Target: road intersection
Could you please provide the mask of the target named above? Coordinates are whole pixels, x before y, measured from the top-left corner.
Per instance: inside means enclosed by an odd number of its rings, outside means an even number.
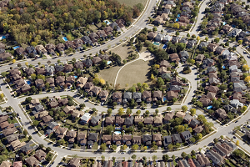
[[[126,154],[120,155],[120,153],[111,153],[105,152],[101,153],[87,152],[78,152],[58,147],[46,141],[41,137],[37,133],[33,128],[30,123],[30,122],[23,112],[19,105],[26,98],[14,98],[10,93],[10,91],[3,82],[3,80],[0,80],[1,88],[8,100],[7,103],[1,106],[12,106],[13,110],[18,113],[22,122],[24,128],[28,130],[28,133],[32,136],[33,140],[39,144],[42,144],[46,147],[50,147],[59,154],[54,161],[53,167],[58,165],[58,164],[64,156],[77,154],[78,156],[87,157],[95,157],[99,158],[103,155],[107,158],[115,157],[119,158],[124,157],[127,159],[131,157],[131,154]],[[105,44],[91,49],[82,53],[76,53],[72,56],[70,58],[75,58],[77,59],[82,58],[82,54],[87,55],[98,53],[100,49],[101,50],[107,49],[109,45],[110,46],[115,46],[121,40],[125,40],[126,37],[131,37],[142,28],[147,27],[148,26],[145,20],[151,15],[156,2],[152,0],[149,0],[147,6],[143,15],[137,20],[135,24],[131,26],[128,30],[115,39]],[[217,129],[215,132],[199,142],[195,145],[176,151],[166,153],[170,156],[174,155],[179,157],[184,150],[187,154],[193,150],[198,150],[198,149],[208,145],[214,138],[218,138],[222,135],[232,138],[233,136],[232,131],[234,127],[240,125],[248,120],[250,116],[250,112],[248,112],[243,116],[241,117],[237,123],[232,123],[226,126],[222,126],[208,117],[208,121],[212,121]],[[33,95],[32,98],[42,98],[48,96],[52,96],[69,95],[73,97],[77,102],[81,103],[85,103],[87,108],[96,108],[100,113],[108,110],[105,107],[93,104],[77,96],[74,92],[69,91],[67,92],[60,92],[54,93]],[[188,78],[190,85],[190,91],[182,105],[188,105],[188,109],[192,107],[188,102],[190,102],[194,93],[197,88],[197,82],[196,77],[197,70],[193,67],[191,74],[182,74],[181,71],[183,67],[179,67],[177,71],[180,77]],[[204,14],[205,9],[209,0],[204,0],[201,5],[196,24],[190,32],[192,34],[198,35],[198,27],[202,21]],[[162,150],[159,150],[155,152],[138,152],[132,153],[140,157],[144,156],[151,157],[155,154],[159,159],[164,154]],[[244,53],[244,49],[240,47],[237,47],[236,51],[245,58],[248,64],[250,64],[250,61]],[[40,60],[28,61],[29,64],[35,65],[39,62],[42,64],[46,64],[48,60],[42,60],[38,59]],[[1,72],[9,70],[10,67],[16,67],[16,63],[11,65],[1,66],[0,69]],[[58,57],[60,58],[50,59],[51,63],[56,63],[59,59],[62,61],[67,61],[69,57]],[[246,150],[250,152],[250,147],[244,142],[240,141],[240,145]],[[171,106],[173,110],[182,108],[180,104]],[[166,110],[166,106],[158,108],[159,112],[163,112]],[[146,108],[151,113],[155,112],[155,108]],[[181,32],[179,36],[186,36],[187,32]],[[113,110],[113,114],[116,114],[118,112],[118,108]],[[198,110],[196,114],[204,114],[203,112]],[[135,113],[138,109],[133,109],[132,112]],[[21,65],[25,66],[25,62],[21,62]],[[141,111],[145,113],[145,110]]]

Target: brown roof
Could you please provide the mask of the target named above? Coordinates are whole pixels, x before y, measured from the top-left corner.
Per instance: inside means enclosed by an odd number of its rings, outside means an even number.
[[[9,128],[9,129],[2,130],[2,132],[4,135],[5,136],[11,135],[12,134],[18,130],[14,127],[13,128]]]
[[[153,117],[151,116],[144,118],[144,123],[149,124],[153,124]]]
[[[209,105],[211,102],[211,100],[204,95],[198,100],[203,104],[204,107]]]
[[[50,77],[52,78],[46,78],[46,82],[49,83],[50,87],[54,87],[55,86],[54,83],[54,78]]]
[[[173,98],[177,98],[178,97],[178,93],[173,91],[168,91],[167,94],[167,98],[168,100],[172,100]]]
[[[162,124],[162,120],[163,118],[162,114],[158,114],[158,115],[154,117],[154,124]]]
[[[184,118],[186,114],[183,112],[179,111],[176,113],[176,117],[180,117]]]
[[[171,61],[174,61],[179,62],[180,60],[180,59],[177,53],[171,53],[173,54],[169,54],[169,59],[170,57]]]
[[[162,60],[160,64],[160,67],[170,67],[171,68],[172,67],[170,63],[168,61],[164,60]]]
[[[106,117],[105,122],[107,124],[113,124],[115,120],[115,117],[113,116],[109,116],[111,117]]]
[[[13,164],[12,163],[7,161],[3,161],[0,166],[1,167],[9,167]]]
[[[36,68],[36,73],[39,74],[45,74],[45,69],[43,68]]]
[[[227,117],[227,114],[225,110],[221,108],[220,108],[216,110],[216,112],[219,116],[220,117],[224,119],[228,118]]]
[[[22,161],[15,161],[17,162],[13,162],[13,167],[22,167]]]
[[[50,115],[45,115],[47,116],[42,117],[42,121],[45,123],[51,122],[53,119]]]
[[[145,119],[141,116],[135,116],[134,121],[136,123],[143,122],[144,120]]]
[[[7,121],[9,117],[8,115],[3,115],[5,116],[1,116],[0,119],[0,123]]]
[[[115,120],[116,124],[120,124],[120,125],[124,123],[124,118],[121,118],[121,116],[116,116],[116,122]]]
[[[132,140],[133,144],[141,144],[141,136],[133,136]]]
[[[69,163],[68,166],[71,167],[79,167],[80,165],[80,158],[72,158]]]
[[[34,156],[40,161],[44,160],[46,157],[46,153],[42,150],[40,149],[36,151]]]
[[[10,128],[13,128],[14,126],[14,124],[9,124],[9,122],[7,121],[0,123],[0,128],[3,129],[8,128],[6,129]]]
[[[219,88],[217,86],[213,86],[211,85],[205,88],[205,89],[211,92],[217,93],[218,90],[219,92]]]
[[[192,130],[196,133],[201,133],[203,131],[203,127],[201,126],[199,126],[195,128]]]
[[[73,68],[73,65],[71,64],[66,64],[65,63],[64,68],[66,72],[71,72]]]
[[[39,162],[34,156],[30,156],[32,157],[27,157],[29,158],[25,159],[25,161],[29,166],[34,167],[32,166],[36,166],[40,163]]]
[[[92,61],[94,64],[98,64],[103,60],[99,57],[93,57]]]
[[[173,118],[175,114],[175,112],[169,112],[165,115],[164,120],[165,121],[170,121],[172,118],[173,120]]]
[[[88,79],[89,78],[83,77],[79,77],[77,81],[77,86],[80,86],[78,87],[83,88],[86,83]]]

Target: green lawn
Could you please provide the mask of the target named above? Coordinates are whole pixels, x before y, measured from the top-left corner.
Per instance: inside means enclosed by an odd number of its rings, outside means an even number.
[[[117,84],[120,84],[121,88],[127,87],[126,86],[126,84],[128,84],[128,88],[129,87],[133,86],[133,84],[142,83],[146,83],[150,84],[150,80],[148,80],[147,73],[148,73],[150,68],[149,61],[138,60],[134,62],[125,66],[120,72],[117,80]]]
[[[100,71],[98,74],[99,78],[102,78],[110,84],[112,84],[113,86],[115,79],[115,78],[120,67],[118,66],[114,66],[116,67],[111,67]]]
[[[145,5],[147,1],[148,0],[116,0],[122,4],[128,5],[128,6],[132,7],[137,4],[140,3],[142,3],[145,7]]]

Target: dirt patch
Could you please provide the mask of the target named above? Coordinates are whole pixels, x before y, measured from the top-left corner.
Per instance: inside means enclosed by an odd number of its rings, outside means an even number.
[[[148,81],[148,75],[147,77],[150,67],[150,62],[148,61],[138,60],[134,62],[125,66],[120,72],[118,77],[117,82],[116,84],[120,84],[121,88],[127,88],[126,85],[127,83],[128,85],[128,87],[130,87],[134,84],[141,83],[146,83],[150,84],[151,83],[149,79]]]
[[[119,55],[123,61],[125,59],[131,54],[135,54],[136,53],[134,49],[132,49],[132,46],[127,46],[127,44],[123,44],[111,50],[111,52],[113,52]]]
[[[115,78],[120,67],[118,66],[114,66],[116,67],[111,67],[100,71],[98,74],[99,77],[102,78],[110,84],[112,84],[113,86],[115,79]]]
[[[154,57],[154,55],[148,51],[146,51],[141,53],[140,54],[140,58],[145,61],[148,61],[153,59]]]

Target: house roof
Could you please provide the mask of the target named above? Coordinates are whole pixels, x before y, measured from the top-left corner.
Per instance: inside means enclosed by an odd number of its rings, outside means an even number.
[[[167,112],[169,113],[165,114],[164,121],[170,121],[172,118],[173,120],[173,118],[175,114],[175,112]]]
[[[98,134],[96,133],[89,133],[88,137],[88,141],[89,140],[97,141],[98,138]]]
[[[35,157],[40,161],[46,158],[46,153],[42,150],[40,149],[35,152]]]
[[[34,156],[30,156],[32,157],[28,157],[26,160],[25,158],[25,161],[29,166],[36,166],[40,163],[39,162]]]
[[[151,116],[144,118],[144,123],[149,124],[153,124],[153,117]]]

